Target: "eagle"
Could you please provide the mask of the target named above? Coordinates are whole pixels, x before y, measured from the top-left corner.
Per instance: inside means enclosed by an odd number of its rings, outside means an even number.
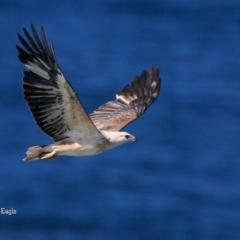
[[[31,24],[32,35],[23,27],[25,38],[18,34],[19,39],[23,47],[16,46],[19,60],[29,69],[23,72],[23,91],[24,97],[35,120],[40,129],[49,136],[53,140],[53,144],[35,146],[28,148],[24,161],[41,160],[51,160],[63,155],[72,156],[85,156],[98,154],[129,142],[136,142],[137,138],[129,133],[120,131],[127,125],[141,116],[153,102],[157,99],[161,85],[161,79],[159,76],[159,68],[150,67],[148,71],[144,71],[138,76],[134,77],[131,83],[123,87],[123,89],[116,94],[116,99],[108,102],[102,105],[92,113],[88,115],[80,101],[78,96],[65,77],[59,66],[54,49],[53,43],[48,44],[43,27],[41,27],[39,36],[33,24]]]

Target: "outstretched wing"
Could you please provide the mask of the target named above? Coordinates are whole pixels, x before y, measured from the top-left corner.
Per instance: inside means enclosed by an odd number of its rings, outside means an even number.
[[[143,114],[147,109],[156,99],[160,90],[161,84],[161,79],[159,76],[159,69],[151,67],[147,72],[145,71],[138,77],[133,78],[131,85],[126,85],[121,92],[116,93],[116,100],[108,102],[100,107],[92,113],[91,112],[90,116],[93,122],[98,129],[102,131],[119,131],[131,122],[135,120]]]
[[[16,46],[19,52],[18,58],[30,71],[24,71],[23,83],[24,97],[28,103],[31,112],[40,128],[55,141],[69,137],[75,134],[82,134],[82,137],[89,138],[93,137],[93,135],[102,137],[101,133],[97,129],[85,111],[76,94],[64,76],[58,64],[54,51],[53,44],[48,45],[44,32],[43,26],[41,29],[41,37],[39,38],[33,25],[31,25],[33,39],[25,28],[24,31],[27,41],[18,33],[18,36],[25,50],[18,46]]]

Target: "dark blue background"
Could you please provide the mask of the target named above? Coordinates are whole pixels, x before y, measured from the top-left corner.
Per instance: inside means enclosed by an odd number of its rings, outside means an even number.
[[[1,33],[0,56],[0,121],[1,127],[0,140],[0,207],[17,209],[17,214],[12,216],[0,215],[0,231],[2,239],[177,239],[214,239],[223,240],[240,239],[240,123],[240,104],[239,100],[240,84],[240,1],[207,0],[123,1],[110,0],[90,1],[0,1],[0,27]],[[27,148],[34,145],[51,143],[50,139],[40,131],[34,121],[22,96],[22,71],[26,69],[18,60],[15,45],[19,44],[17,33],[22,33],[22,27],[29,29],[31,22],[38,28],[43,24],[48,39],[53,41],[60,66],[80,97],[82,102],[89,113],[105,102],[114,99],[117,92],[135,76],[151,66],[160,66],[162,81],[162,88],[158,99],[139,120],[128,126],[125,130],[136,136],[140,142],[136,144],[128,144],[96,156],[79,158],[63,157],[55,161],[48,162],[38,161],[28,163],[22,162]]]

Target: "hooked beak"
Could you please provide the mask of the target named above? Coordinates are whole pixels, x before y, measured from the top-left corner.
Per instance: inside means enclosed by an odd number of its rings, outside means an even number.
[[[132,140],[133,142],[137,142],[139,140],[135,137],[133,137]]]

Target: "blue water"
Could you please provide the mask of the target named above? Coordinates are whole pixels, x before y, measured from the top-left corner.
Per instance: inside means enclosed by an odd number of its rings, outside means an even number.
[[[141,239],[206,240],[210,239],[225,240],[240,239],[240,81],[240,1],[195,1],[191,0],[175,1],[119,1],[115,0],[83,1],[15,1],[0,2],[0,27],[1,31],[0,58],[0,140],[0,208],[16,208],[17,214],[11,216],[0,214],[0,239],[85,239],[89,240],[102,239]],[[60,66],[80,97],[82,102],[89,113],[105,102],[114,99],[117,92],[135,76],[151,66],[159,66],[162,79],[162,88],[158,99],[139,120],[128,126],[125,130],[136,136],[139,140],[137,144],[128,144],[96,156],[79,158],[63,157],[55,161],[46,162],[38,161],[27,163],[22,161],[29,146],[51,143],[50,139],[40,131],[34,121],[22,96],[22,72],[25,68],[18,60],[15,45],[19,43],[16,33],[22,33],[22,27],[29,29],[31,22],[38,28],[43,24],[48,39],[53,41]]]

